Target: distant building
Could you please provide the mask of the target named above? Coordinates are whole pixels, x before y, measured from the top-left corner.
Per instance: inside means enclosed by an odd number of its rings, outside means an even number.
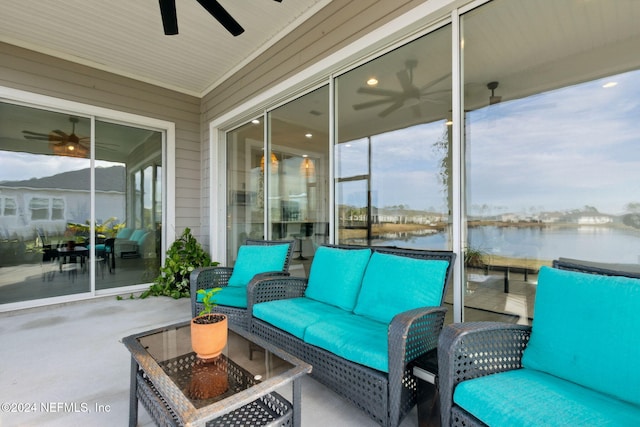
[[[63,235],[67,222],[86,223],[90,218],[90,169],[84,169],[57,174],[49,177],[17,181],[0,181],[0,236],[7,238],[16,238],[29,239],[36,237],[36,230],[41,230],[47,235]],[[126,212],[126,180],[125,169],[122,165],[95,169],[96,187],[96,219],[98,223],[112,217],[124,220]]]

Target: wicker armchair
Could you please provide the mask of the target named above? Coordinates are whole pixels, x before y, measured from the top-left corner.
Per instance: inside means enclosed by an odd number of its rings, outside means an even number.
[[[441,332],[438,345],[438,358],[439,386],[442,426],[485,426],[485,424],[453,402],[453,396],[456,386],[464,381],[493,374],[522,368],[522,358],[530,338],[532,326],[520,325],[498,322],[467,322],[446,325]],[[555,260],[552,267],[560,269],[600,275],[638,277],[633,275],[595,266]]]
[[[233,272],[233,267],[221,266],[199,268],[193,271],[190,276],[190,293],[192,312],[192,317],[194,317],[204,309],[203,303],[197,301],[197,291],[200,289],[208,289],[216,287],[226,287]],[[293,245],[293,240],[268,240],[246,239],[245,245],[255,245],[266,246],[288,244],[289,247],[283,269],[278,272],[274,271],[266,272],[256,275],[252,281],[265,277],[282,275],[287,277],[292,257]],[[249,320],[246,308],[226,306],[220,304],[216,306],[216,312],[226,314],[230,323],[237,325],[244,329],[248,329]]]

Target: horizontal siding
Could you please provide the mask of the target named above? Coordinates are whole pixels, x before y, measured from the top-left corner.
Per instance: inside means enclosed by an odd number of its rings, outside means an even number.
[[[176,224],[166,224],[167,229],[174,228],[179,234],[185,227],[200,230],[200,215],[193,215],[192,211],[199,212],[201,207],[201,177],[199,168],[201,156],[200,113],[200,99],[145,83],[6,44],[0,42],[0,85],[6,87],[30,92],[157,119],[174,122],[176,129],[176,194],[180,194],[180,200],[175,205],[190,206],[183,216],[183,209],[176,213]]]

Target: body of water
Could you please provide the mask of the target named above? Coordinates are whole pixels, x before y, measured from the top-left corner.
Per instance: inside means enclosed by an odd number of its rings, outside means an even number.
[[[636,231],[602,226],[536,227],[512,227],[480,226],[469,228],[469,246],[493,255],[527,259],[552,260],[561,257],[612,263],[640,263],[640,230]],[[400,239],[386,240],[375,244],[393,245],[423,249],[446,249],[450,247],[446,232],[422,236],[409,236]]]

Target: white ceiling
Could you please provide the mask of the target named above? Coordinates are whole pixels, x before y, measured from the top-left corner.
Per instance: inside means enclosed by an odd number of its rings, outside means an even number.
[[[19,46],[196,96],[202,96],[242,66],[303,22],[332,0],[283,0],[281,4],[272,0],[219,0],[220,4],[244,27],[246,32],[235,38],[195,0],[176,0],[179,35],[169,36],[164,35],[158,0],[0,0],[0,41]]]

